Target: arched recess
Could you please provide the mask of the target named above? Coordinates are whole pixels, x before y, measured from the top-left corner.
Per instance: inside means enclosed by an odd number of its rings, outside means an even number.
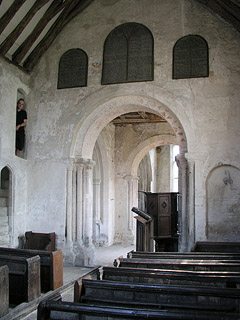
[[[144,156],[152,149],[158,146],[162,145],[177,144],[178,140],[175,135],[167,134],[160,134],[162,135],[157,135],[147,139],[138,144],[136,148],[135,147],[129,155],[125,166],[126,174],[125,179],[128,181],[127,186],[128,184],[127,205],[128,203],[127,210],[127,224],[130,231],[131,229],[134,235],[135,233],[135,228],[134,219],[131,211],[132,207],[138,207],[138,182],[137,171],[140,163]],[[116,216],[121,213],[116,212],[115,214]]]
[[[177,143],[180,147],[181,153],[187,152],[187,142],[184,130],[179,120],[170,110],[170,109],[160,102],[153,98],[130,95],[112,98],[96,107],[93,112],[83,117],[76,128],[71,147],[70,154],[71,157],[81,157],[87,159],[92,159],[93,149],[98,136],[104,127],[115,118],[120,115],[125,113],[137,111],[144,111],[154,113],[166,119],[172,128],[176,135],[176,139]]]
[[[221,164],[221,165],[214,167],[209,173],[206,180],[206,236],[209,241],[239,241],[239,234],[240,222],[239,218],[240,208],[240,169],[235,166],[228,164]]]
[[[1,236],[0,240],[0,244],[3,246],[9,246],[12,244],[13,238],[13,182],[13,178],[12,169],[7,165],[1,169],[0,172],[1,179],[0,180],[0,217],[1,215],[0,232]]]
[[[150,138],[144,141],[137,146],[138,147],[131,151],[133,152],[129,155],[127,163],[126,168],[130,168],[128,174],[134,176],[132,177],[137,177],[137,170],[140,162],[146,153],[152,149],[158,146],[163,145],[174,144],[178,144],[178,140],[176,136],[172,135],[157,135],[155,136]]]

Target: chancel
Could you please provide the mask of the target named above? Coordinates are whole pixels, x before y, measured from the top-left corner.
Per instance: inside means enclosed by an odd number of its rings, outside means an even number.
[[[187,319],[212,319],[211,311],[232,313],[232,320],[239,317],[239,275],[237,271],[240,246],[240,92],[240,2],[236,0],[58,0],[1,0],[0,6],[0,269],[3,276],[1,299],[4,303],[0,317],[9,314],[9,296],[5,294],[10,290],[10,304],[15,301],[30,303],[41,295],[41,286],[55,292],[52,301],[41,305],[42,314],[51,314],[52,307],[61,312],[67,305],[58,306],[59,288],[64,285],[64,268],[90,268],[91,272],[99,265],[98,253],[115,247],[134,248],[136,253],[126,258],[115,256],[115,269],[125,268],[126,280],[130,282],[131,268],[135,268],[136,278],[148,284],[153,281],[160,291],[160,285],[189,285],[191,271],[191,284],[199,288],[193,291],[196,299],[191,301],[191,314],[187,316],[186,305],[181,311]],[[24,148],[16,153],[16,129],[17,103],[23,100],[27,119]],[[127,302],[115,302],[116,315],[129,319]],[[97,309],[72,305],[72,313],[96,315]],[[146,269],[152,267],[160,269],[168,268],[168,280],[161,274],[150,276]],[[95,274],[93,281],[107,281],[107,275],[113,271],[105,268]],[[204,293],[203,314],[193,311],[193,307]],[[87,303],[89,297],[76,289],[75,302]],[[208,301],[207,292],[197,286],[215,284],[226,291],[210,289]],[[25,297],[21,291],[17,297],[12,293],[12,283],[25,288]],[[27,272],[35,274],[34,293],[29,286]],[[108,281],[122,281],[124,271],[110,277]],[[82,286],[88,290],[100,284],[88,280]],[[104,289],[106,296],[117,290],[114,284]],[[114,316],[110,305],[105,301],[107,316]],[[154,314],[154,302],[148,314],[153,319],[161,316]],[[211,305],[211,299],[227,306],[222,308]],[[180,298],[172,293],[171,303]],[[158,299],[149,287],[149,295]],[[184,296],[182,303],[187,305],[188,299]],[[221,298],[223,294],[229,297],[228,301]],[[137,299],[130,304],[140,304]],[[44,318],[39,310],[39,320]],[[145,258],[139,252],[149,254]],[[140,310],[142,317],[147,315]],[[198,273],[205,270],[206,275]]]

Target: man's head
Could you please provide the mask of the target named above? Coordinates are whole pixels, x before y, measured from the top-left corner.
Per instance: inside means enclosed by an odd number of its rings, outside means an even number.
[[[24,104],[24,99],[20,98],[17,103],[17,107],[19,111],[20,110],[23,108]]]

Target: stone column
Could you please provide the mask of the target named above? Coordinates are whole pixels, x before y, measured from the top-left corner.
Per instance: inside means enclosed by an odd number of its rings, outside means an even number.
[[[73,188],[72,182],[73,172],[73,166],[71,165],[67,170],[67,214],[66,218],[67,234],[66,236],[67,240],[67,247],[71,248],[72,246],[73,241],[72,236],[72,198],[73,192],[72,194]]]
[[[79,159],[77,166],[77,231],[77,240],[74,247],[75,257],[75,265],[93,265],[95,262],[95,248],[92,243],[93,233],[93,167],[95,162],[89,159]]]
[[[189,228],[188,247],[189,252],[194,245],[195,243],[195,161],[188,155],[190,154],[185,154],[186,159],[187,157],[188,165],[188,194],[189,212],[189,216],[188,220]]]
[[[72,238],[74,243],[76,240],[76,210],[77,192],[77,184],[76,169],[76,165],[73,166],[72,175]]]
[[[92,245],[93,222],[93,179],[92,181],[93,171],[94,161],[90,160],[87,160],[85,164],[84,177],[84,201],[83,232],[83,242],[84,246],[88,247]]]
[[[77,182],[76,197],[77,201],[76,206],[76,240],[79,245],[82,245],[83,230],[82,225],[83,227],[83,167],[84,167],[83,163],[78,163],[76,164],[77,168]]]
[[[93,179],[93,192],[94,196],[93,203],[93,219],[94,223],[93,230],[93,237],[94,241],[97,241],[99,239],[100,227],[100,205],[101,202],[100,197],[100,189],[101,179]]]
[[[179,196],[180,200],[179,207],[179,219],[178,217],[179,225],[179,251],[182,252],[187,251],[188,245],[188,225],[187,204],[187,170],[188,164],[186,159],[183,154],[181,154],[176,157],[176,161],[179,168]]]
[[[128,210],[127,215],[127,221],[128,229],[131,230],[132,230],[133,226],[133,212],[132,214],[131,210],[133,206],[133,177],[130,175],[125,177],[128,183],[128,194],[127,198],[128,202],[127,206]]]

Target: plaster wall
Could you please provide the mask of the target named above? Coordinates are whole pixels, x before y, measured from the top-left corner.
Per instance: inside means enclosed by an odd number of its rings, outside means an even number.
[[[68,160],[73,139],[81,141],[88,132],[87,122],[91,116],[91,122],[96,122],[96,136],[106,124],[101,116],[101,108],[97,109],[99,105],[104,105],[110,99],[133,94],[140,97],[151,97],[163,104],[176,115],[185,130],[188,146],[188,158],[196,162],[196,195],[195,200],[196,229],[197,239],[206,238],[205,229],[206,194],[205,181],[207,171],[219,162],[228,163],[239,162],[239,149],[238,145],[239,129],[239,92],[238,88],[240,67],[238,58],[240,53],[239,34],[218,17],[208,11],[195,1],[191,0],[166,0],[160,1],[152,0],[150,6],[148,1],[131,1],[131,6],[127,0],[115,1],[102,0],[95,2],[71,22],[66,27],[43,57],[32,76],[32,89],[29,99],[32,106],[32,133],[29,143],[29,158]],[[132,21],[142,23],[151,30],[154,38],[154,82],[101,86],[101,66],[104,41],[109,33],[117,26],[123,23]],[[210,76],[207,78],[172,80],[172,50],[175,43],[179,38],[189,34],[198,34],[205,38],[209,46]],[[89,55],[88,87],[62,90],[56,90],[58,66],[59,59],[63,53],[69,49],[78,47],[82,49]],[[109,117],[133,110],[134,106],[126,105],[122,109],[116,110],[109,107]],[[126,186],[120,182],[119,197]],[[95,138],[92,134],[88,139],[88,143],[93,143]],[[123,195],[122,199],[124,212],[126,203]],[[34,201],[29,201],[30,207],[35,207]],[[48,175],[44,175],[46,180],[53,179]],[[77,152],[82,152],[81,147],[77,147]],[[64,205],[60,213],[64,216]],[[43,206],[38,200],[38,206]]]
[[[9,217],[9,225],[11,232],[9,245],[14,246],[18,246],[18,236],[23,235],[28,228],[28,222],[29,214],[27,210],[28,176],[27,160],[15,156],[15,143],[16,121],[16,106],[18,95],[17,93],[20,88],[27,96],[29,93],[29,76],[16,68],[1,58],[0,59],[0,170],[7,166],[9,170],[11,183],[10,184],[10,193],[11,197],[10,199],[11,217]],[[26,109],[29,111],[27,103]]]
[[[1,80],[4,85],[1,89],[1,110],[4,114],[4,119],[11,121],[13,126],[12,114],[7,107],[11,105],[15,110],[16,91],[19,86],[23,86],[27,94],[29,122],[27,130],[28,148],[27,152],[28,174],[28,185],[32,188],[27,201],[23,201],[31,215],[29,224],[40,231],[50,229],[55,226],[61,240],[65,234],[64,222],[66,211],[66,171],[75,156],[91,157],[91,153],[98,135],[111,119],[123,113],[138,110],[158,112],[172,124],[173,114],[183,128],[187,143],[187,160],[194,164],[195,171],[189,175],[194,183],[194,194],[190,214],[194,216],[196,240],[206,239],[206,180],[210,171],[220,163],[239,167],[240,149],[239,145],[240,97],[239,83],[240,77],[240,34],[217,16],[207,10],[199,3],[194,0],[99,0],[93,2],[86,10],[68,24],[43,56],[33,72],[28,86],[28,76],[20,73],[4,62],[4,71],[1,70]],[[138,83],[101,86],[101,67],[104,42],[109,33],[117,26],[127,22],[135,22],[143,24],[152,32],[154,39],[154,81]],[[201,35],[209,44],[209,52],[210,74],[208,78],[172,80],[172,49],[177,39],[189,34]],[[72,48],[82,48],[89,56],[88,87],[57,90],[58,63],[62,54]],[[0,129],[1,137],[0,145],[1,157],[4,151],[8,163],[12,157],[14,132],[7,136],[8,125],[4,122]],[[116,167],[116,181],[115,185],[122,202],[115,202],[116,206],[121,205],[123,213],[127,208],[125,189],[128,181],[120,181],[125,173],[124,166],[119,171]],[[19,168],[16,179],[21,182],[24,162],[18,159]],[[180,142],[183,133],[178,126],[173,131]],[[137,96],[138,104],[128,104],[128,96]],[[40,191],[41,197],[33,195],[32,190]],[[116,224],[124,223],[124,217],[120,216]],[[121,155],[125,161],[128,151],[126,147],[126,153]],[[54,191],[55,200],[51,191],[49,187]],[[47,187],[44,191],[41,184]],[[59,222],[56,227],[56,217]]]

